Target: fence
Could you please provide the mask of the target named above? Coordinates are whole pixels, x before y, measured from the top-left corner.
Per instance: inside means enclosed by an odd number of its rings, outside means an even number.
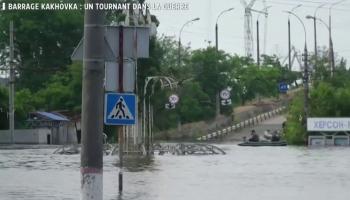
[[[218,139],[219,137],[223,137],[228,135],[229,134],[242,129],[256,125],[263,121],[271,118],[282,113],[286,108],[286,106],[283,106],[268,112],[260,114],[256,116],[243,121],[231,126],[224,128],[201,137],[197,138],[198,141],[205,141]]]

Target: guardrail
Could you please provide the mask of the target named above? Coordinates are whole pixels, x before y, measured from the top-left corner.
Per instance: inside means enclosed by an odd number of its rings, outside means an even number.
[[[261,114],[258,115],[254,117],[238,123],[236,124],[222,129],[200,137],[196,139],[199,141],[203,141],[214,140],[228,135],[229,134],[244,128],[248,127],[253,126],[260,123],[265,120],[269,119],[283,112],[286,108],[286,106],[283,106],[268,112]]]

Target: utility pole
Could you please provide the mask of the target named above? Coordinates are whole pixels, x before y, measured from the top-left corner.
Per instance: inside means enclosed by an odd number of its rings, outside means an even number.
[[[288,66],[290,71],[292,70],[291,57],[291,32],[290,28],[291,30],[290,24],[290,20],[288,17]]]
[[[306,30],[305,25],[299,16],[298,16],[294,13],[290,11],[284,11],[290,15],[292,15],[294,16],[298,19],[300,23],[303,27],[304,33],[304,55],[304,75],[303,79],[304,89],[304,117],[302,123],[305,127],[306,130],[307,126],[308,110],[308,105],[309,87],[309,80],[308,63],[308,59],[307,40],[307,34]]]
[[[260,66],[260,48],[259,33],[259,20],[256,21],[257,31],[257,64],[259,68]]]
[[[341,0],[334,3],[333,2],[329,8],[329,44],[330,48],[329,51],[329,55],[331,71],[331,77],[333,77],[335,69],[335,60],[333,44],[332,37],[332,20],[331,18],[332,8],[337,5],[347,0]]]
[[[314,44],[315,60],[315,64],[317,64],[318,55],[317,48],[317,31],[316,20],[316,16],[313,17],[314,27]]]
[[[330,65],[331,77],[333,77],[334,73],[335,64],[333,63],[335,62],[334,59],[333,44],[332,39],[332,25],[331,14],[329,14],[329,61]],[[331,13],[331,8],[330,11]]]
[[[124,80],[124,54],[123,49],[124,51],[124,30],[123,26],[119,26],[119,54],[118,58],[119,70],[118,75],[119,75],[118,79],[119,83],[119,87],[118,89],[120,93],[124,93],[124,84],[123,86]],[[117,128],[119,147],[119,164],[120,169],[118,177],[119,183],[119,192],[122,192],[123,188],[123,163],[124,143],[124,137],[123,126],[119,125],[118,124]]]
[[[179,68],[181,64],[181,37],[179,37],[178,46],[178,59],[177,64]]]
[[[309,87],[309,79],[308,62],[308,53],[306,44],[305,42],[304,55],[304,124],[306,126],[308,115],[308,105]]]
[[[215,29],[215,44],[216,50],[218,53],[218,25],[216,22]]]
[[[10,21],[10,68],[9,87],[9,126],[10,132],[11,144],[14,144],[15,140],[14,142],[14,92],[15,94],[14,87],[15,78],[14,59],[14,32],[13,21]]]
[[[298,5],[294,7],[289,11],[286,12],[289,13],[288,18],[288,59],[289,69],[290,71],[292,70],[291,53],[291,31],[290,18],[290,14],[298,8],[302,6],[302,4],[298,4]]]
[[[82,93],[82,139],[81,162],[81,200],[103,200],[103,134],[103,115],[104,73],[104,37],[105,29],[104,25],[105,15],[104,11],[98,10],[85,10],[84,23],[84,41],[83,70]],[[91,4],[100,3],[100,0],[85,0],[85,4]]]

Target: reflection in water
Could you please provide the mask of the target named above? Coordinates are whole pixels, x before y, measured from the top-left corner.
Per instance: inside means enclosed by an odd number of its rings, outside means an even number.
[[[144,156],[132,155],[128,155],[130,156],[125,156],[124,163],[123,163],[125,170],[129,171],[130,172],[138,172],[146,170],[154,170],[154,157],[152,156]],[[119,162],[117,161],[114,166],[118,168],[119,166]]]
[[[235,145],[218,145],[226,151],[227,155],[193,156],[175,156],[169,155],[149,157],[130,156],[125,160],[124,179],[124,194],[118,194],[118,159],[114,156],[104,156],[104,200],[192,200],[196,199],[207,200],[219,199],[224,200],[269,200],[273,199],[294,200],[345,200],[350,196],[350,172],[347,167],[350,165],[349,148],[321,148],[317,149],[286,147],[239,147]],[[0,150],[0,200],[20,199],[27,200],[39,200],[56,199],[75,200],[80,198],[80,155],[53,155],[52,150],[42,149],[40,150]]]

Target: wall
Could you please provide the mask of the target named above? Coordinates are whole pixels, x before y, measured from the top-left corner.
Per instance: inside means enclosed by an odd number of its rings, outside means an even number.
[[[45,128],[40,128],[42,129],[19,129],[14,131],[14,140],[16,144],[47,144],[47,135],[51,135],[51,131],[50,130]],[[0,144],[8,144],[11,142],[10,139],[10,131],[8,130],[1,130],[0,133]]]

